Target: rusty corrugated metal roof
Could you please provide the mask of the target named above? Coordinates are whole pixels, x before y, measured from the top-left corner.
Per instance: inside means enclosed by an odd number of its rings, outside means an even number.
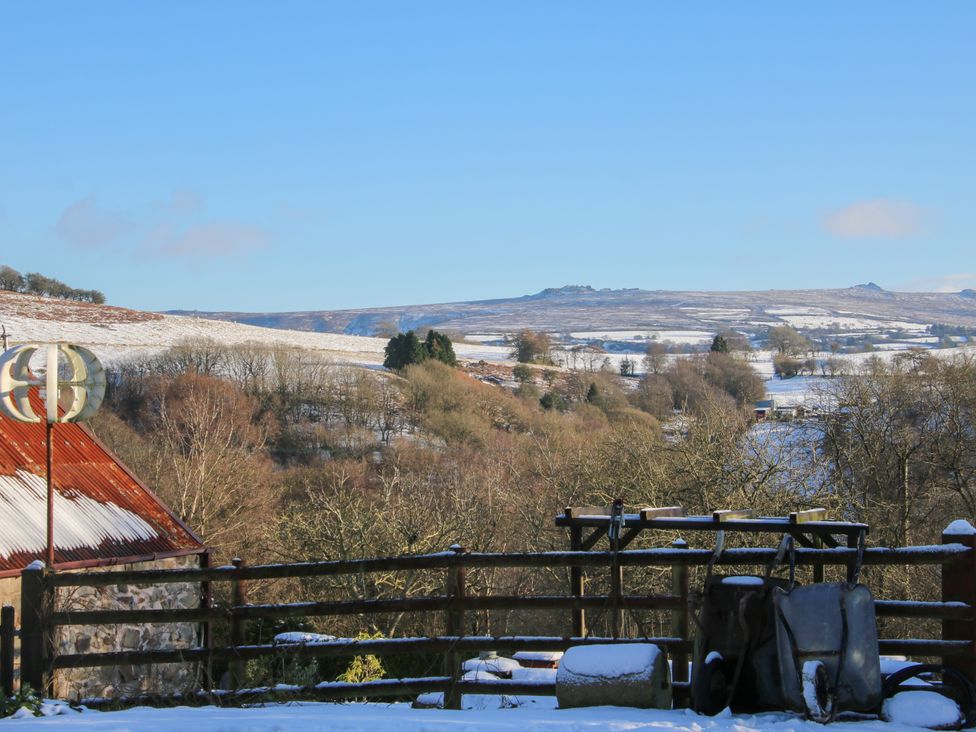
[[[139,558],[178,556],[205,551],[204,544],[81,423],[57,424],[54,430],[55,540],[55,564],[101,565]],[[0,416],[0,576],[16,573],[33,560],[43,558],[46,544],[46,427],[44,423],[22,423]],[[43,415],[39,402],[35,411]]]

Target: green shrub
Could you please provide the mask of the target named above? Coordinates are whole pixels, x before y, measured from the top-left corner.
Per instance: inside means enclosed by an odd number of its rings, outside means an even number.
[[[28,709],[35,716],[41,716],[41,707],[43,700],[41,697],[34,693],[30,686],[25,686],[16,694],[7,698],[0,698],[0,718],[7,717],[15,713],[22,708]]]

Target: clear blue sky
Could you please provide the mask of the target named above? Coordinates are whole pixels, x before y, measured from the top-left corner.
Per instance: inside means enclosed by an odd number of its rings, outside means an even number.
[[[188,308],[258,310],[324,309],[514,296],[565,284],[656,289],[762,289],[780,287],[842,287],[871,280],[891,289],[976,288],[976,49],[976,2],[820,2],[816,3],[568,2],[65,2],[0,3],[0,262],[106,292],[111,303],[146,309]]]

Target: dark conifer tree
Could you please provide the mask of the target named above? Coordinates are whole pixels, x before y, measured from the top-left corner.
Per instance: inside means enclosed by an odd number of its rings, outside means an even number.
[[[434,330],[430,330],[427,334],[424,345],[429,357],[440,361],[451,366],[456,366],[457,362],[452,343],[450,338],[446,335],[438,332]]]
[[[424,344],[417,337],[413,330],[406,333],[401,333],[390,339],[385,349],[384,367],[394,370],[400,370],[411,364],[420,363],[427,359],[429,354]]]

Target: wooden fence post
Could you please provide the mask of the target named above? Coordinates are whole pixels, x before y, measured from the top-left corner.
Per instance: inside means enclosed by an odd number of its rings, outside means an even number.
[[[50,600],[45,585],[45,568],[42,562],[36,560],[26,567],[21,574],[21,690],[28,686],[38,694],[49,693],[51,678],[48,667],[48,658],[50,651],[50,630],[47,626]]]
[[[672,611],[671,626],[671,635],[689,641],[689,570],[687,565],[681,564],[672,566],[671,579],[671,593],[681,599],[681,608]],[[672,653],[672,680],[677,681],[688,681],[688,658],[687,653]],[[674,541],[671,545],[673,549],[683,550],[688,549],[688,543],[679,538]]]
[[[13,606],[5,605],[0,610],[0,688],[5,697],[11,696],[14,692],[14,656],[15,648],[14,644],[15,632],[15,611]]]
[[[230,662],[228,667],[231,690],[238,690],[243,686],[245,678],[245,660],[236,658]],[[231,644],[235,648],[245,644],[245,621],[236,612],[231,615]],[[245,582],[236,575],[231,582],[231,606],[239,606],[247,604]],[[239,558],[232,558],[232,564],[236,570],[241,570],[244,566],[243,560]]]
[[[201,663],[201,679],[203,688],[208,691],[214,689],[213,668],[213,660],[209,657]],[[200,609],[210,610],[213,606],[213,592],[211,580],[206,580],[201,583]],[[213,649],[213,628],[211,620],[204,620],[201,625],[201,633],[200,646],[207,649]],[[200,555],[200,568],[209,569],[212,564],[212,550],[208,549]]]
[[[462,697],[457,687],[462,675],[462,662],[461,655],[450,649],[445,656],[445,672],[451,679],[451,686],[444,696],[444,708],[458,710],[462,709]],[[463,566],[448,568],[446,584],[446,594],[450,600],[463,600],[465,593],[465,570]],[[451,602],[446,613],[446,635],[452,637],[460,637],[464,635],[464,609]],[[457,555],[463,554],[466,549],[456,544],[450,548]]]
[[[570,594],[581,598],[584,593],[584,575],[582,566],[572,566],[570,570]],[[586,633],[586,626],[585,611],[581,608],[572,609],[572,636],[577,637],[584,637]],[[570,527],[570,551],[582,551],[582,527],[574,525]],[[566,516],[571,516],[571,509],[567,507],[564,512]]]
[[[610,572],[610,594],[611,604],[610,614],[611,628],[611,637],[615,639],[620,638],[622,634],[623,618],[622,600],[623,592],[623,567],[618,563],[611,565]]]
[[[972,608],[976,608],[976,530],[966,521],[954,521],[943,531],[942,544],[957,543],[969,547],[970,551],[962,556],[950,559],[942,565],[941,589],[943,602],[965,602]],[[942,624],[942,640],[964,640],[970,643],[969,652],[963,656],[943,658],[945,664],[965,673],[970,680],[976,682],[976,623],[972,620],[957,620],[943,619]]]

